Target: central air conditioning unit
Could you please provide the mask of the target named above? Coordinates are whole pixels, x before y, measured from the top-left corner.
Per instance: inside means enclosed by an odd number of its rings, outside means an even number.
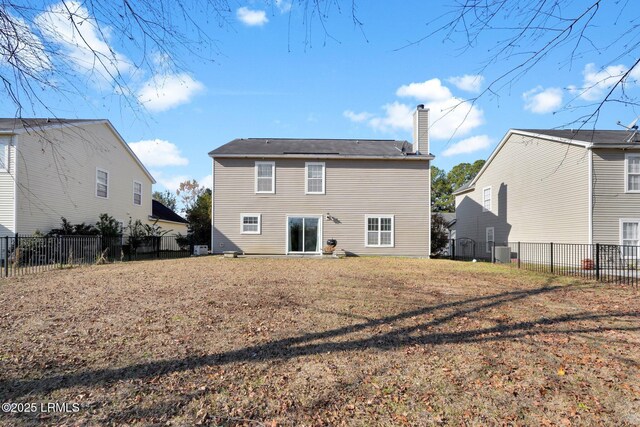
[[[496,246],[494,249],[494,258],[496,263],[509,264],[511,261],[511,248],[508,246]]]
[[[193,255],[199,256],[202,255],[207,255],[208,253],[208,246],[206,245],[194,245],[193,251]]]

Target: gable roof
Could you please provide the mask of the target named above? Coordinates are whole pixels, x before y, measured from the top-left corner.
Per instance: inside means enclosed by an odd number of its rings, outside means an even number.
[[[598,148],[619,148],[623,149],[636,148],[640,149],[640,132],[636,133],[625,130],[583,130],[561,129],[510,129],[504,136],[475,177],[451,193],[455,196],[474,190],[476,182],[490,164],[493,159],[508,140],[510,136],[516,134],[524,136],[543,139],[554,142],[580,146],[587,149]]]
[[[280,158],[284,157],[341,158],[345,157],[354,158],[365,158],[406,159],[424,160],[433,159],[432,155],[417,154],[412,153],[412,145],[408,141],[364,139],[304,139],[282,138],[251,138],[247,139],[236,139],[209,152],[210,157],[267,157]]]
[[[454,194],[463,192],[471,187],[471,183],[475,177],[475,175],[473,178],[465,182],[459,187],[452,192],[452,194]]]
[[[93,123],[98,123],[103,122],[106,120],[94,119],[68,119],[46,118],[0,118],[0,132],[21,133],[31,131],[35,131],[46,128]]]
[[[0,134],[18,134],[42,131],[49,129],[69,127],[77,126],[80,127],[87,124],[102,124],[106,125],[151,181],[154,185],[156,181],[144,165],[126,142],[113,126],[109,120],[105,119],[69,119],[47,118],[0,118]]]
[[[174,211],[157,200],[153,199],[152,202],[152,218],[167,221],[188,224],[188,221],[179,215]]]
[[[550,137],[557,142],[565,142],[572,141],[579,143],[591,144],[595,147],[603,146],[633,144],[640,144],[640,133],[634,134],[626,130],[584,130],[562,129],[511,129],[515,133],[525,134]]]
[[[635,135],[631,132],[624,130],[584,130],[562,129],[509,129],[477,174],[470,181],[466,182],[452,193],[455,196],[466,193],[475,189],[475,184],[507,141],[511,135],[521,135],[526,137],[546,139],[546,140],[563,144],[575,145],[589,149],[594,148],[628,148],[635,147],[640,148],[640,135]],[[633,140],[628,139],[632,136],[634,136]]]

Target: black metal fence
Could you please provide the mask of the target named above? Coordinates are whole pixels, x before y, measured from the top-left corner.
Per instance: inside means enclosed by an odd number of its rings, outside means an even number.
[[[16,276],[53,269],[81,265],[156,259],[166,259],[188,257],[193,253],[193,246],[179,236],[148,236],[132,239],[127,236],[104,237],[100,236],[31,236],[17,235],[13,237],[0,237],[0,278]]]
[[[640,247],[636,246],[599,244],[540,243],[520,242],[480,242],[464,238],[450,241],[449,248],[451,259],[471,261],[471,260],[500,263],[527,270],[560,275],[577,276],[605,282],[622,283],[637,286],[640,280]]]

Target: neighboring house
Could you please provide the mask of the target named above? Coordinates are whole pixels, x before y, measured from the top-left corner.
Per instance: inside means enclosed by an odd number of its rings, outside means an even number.
[[[12,236],[16,233],[31,234],[37,231],[45,233],[60,226],[61,216],[73,223],[96,224],[101,213],[106,213],[126,225],[130,218],[147,223],[152,209],[151,199],[153,178],[108,120],[6,119],[0,119],[0,236]]]
[[[476,176],[456,191],[456,231],[458,239],[467,238],[480,242],[494,241],[497,245],[507,242],[593,243],[638,245],[640,241],[640,139],[636,133],[620,130],[573,131],[569,130],[522,130],[512,129],[505,136]],[[488,244],[485,251],[491,251]]]
[[[148,218],[151,223],[161,227],[163,231],[169,231],[168,235],[175,235],[180,234],[186,236],[188,231],[187,227],[188,225],[188,221],[166,206],[158,200],[152,200],[152,214]]]
[[[251,254],[320,254],[327,239],[337,239],[337,248],[356,255],[394,255],[429,256],[430,249],[430,162],[434,157],[428,153],[428,110],[419,105],[414,115],[414,145],[405,141],[356,139],[236,139],[210,152],[213,162],[213,207],[212,252],[235,251]]]
[[[443,218],[446,224],[449,239],[455,239],[456,235],[456,213],[439,213]]]
[[[456,220],[456,213],[440,212],[432,212],[432,221],[435,215],[439,215],[443,218],[445,225],[447,238],[449,241],[443,250],[441,254],[451,254],[451,239],[456,239],[456,226],[455,228]]]

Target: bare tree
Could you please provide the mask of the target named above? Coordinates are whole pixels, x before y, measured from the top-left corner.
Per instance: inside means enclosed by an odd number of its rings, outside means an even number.
[[[582,85],[563,88],[569,93],[569,101],[564,104],[562,110],[576,113],[568,124],[595,127],[602,110],[609,103],[620,103],[633,106],[638,105],[638,97],[630,94],[627,89],[636,84],[640,74],[640,32],[640,10],[635,2],[627,0],[610,1],[600,0],[577,1],[567,0],[463,0],[452,5],[449,12],[428,21],[428,32],[402,48],[411,48],[437,37],[455,43],[461,56],[473,49],[483,48],[487,53],[478,73],[492,75],[486,88],[477,96],[465,101],[466,106],[473,105],[482,97],[499,97],[523,76],[535,72],[554,72],[570,68],[579,60],[591,60],[599,63]]]
[[[107,0],[56,0],[47,6],[40,0],[0,0],[0,94],[6,96],[16,108],[16,118],[43,108],[56,118],[55,113],[42,94],[54,92],[74,102],[85,95],[87,84],[108,91],[136,112],[140,102],[146,102],[141,96],[140,82],[144,79],[150,81],[146,91],[151,91],[171,72],[186,72],[194,61],[214,61],[220,52],[216,34],[222,28],[232,28],[233,6],[228,0],[125,0],[116,2]],[[310,43],[311,27],[316,24],[323,28],[325,37],[330,37],[325,27],[326,20],[339,9],[343,0],[265,0],[265,6],[281,10],[286,4],[290,23],[293,9],[305,25],[304,44]],[[348,4],[355,20],[355,0],[349,0]],[[22,111],[30,106],[32,111]]]
[[[186,57],[210,60],[215,57],[217,47],[210,28],[202,28],[195,17],[206,16],[211,27],[224,26],[230,12],[227,0],[191,0],[188,5],[178,1],[160,0],[143,0],[115,2],[103,0],[63,0],[46,6],[39,0],[0,0],[0,78],[4,93],[16,107],[16,116],[20,116],[26,106],[43,107],[51,111],[41,94],[45,91],[52,91],[74,100],[85,93],[85,84],[110,89],[127,103],[135,105],[137,98],[131,82],[145,74],[160,75],[170,69],[179,69],[184,66],[182,59]]]

